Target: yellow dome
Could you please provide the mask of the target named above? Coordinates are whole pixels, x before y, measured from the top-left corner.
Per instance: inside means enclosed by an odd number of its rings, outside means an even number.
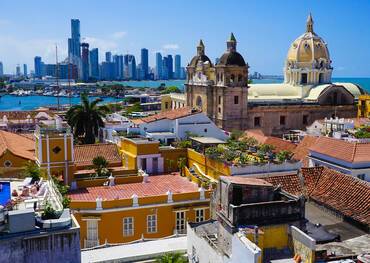
[[[323,61],[327,63],[331,63],[328,49],[326,44],[323,39],[313,32],[313,22],[311,14],[310,14],[307,20],[307,27],[306,32],[296,39],[292,44],[288,51],[287,60],[290,62],[308,62],[310,63],[315,61],[319,62]]]

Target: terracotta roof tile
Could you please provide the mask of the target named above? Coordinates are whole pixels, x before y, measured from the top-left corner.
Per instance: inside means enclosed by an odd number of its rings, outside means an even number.
[[[303,139],[297,146],[293,151],[294,155],[293,156],[294,159],[302,161],[304,163],[302,164],[306,164],[304,162],[307,162],[307,160],[306,160],[309,154],[309,148],[313,145],[314,145],[318,138],[319,137],[317,137],[306,135]],[[303,165],[306,166],[308,166],[307,165]]]
[[[121,163],[121,158],[116,144],[102,143],[97,144],[77,145],[74,148],[74,155],[75,163],[78,165],[91,165],[94,158],[98,156],[103,156],[110,164],[117,163]]]
[[[199,113],[200,111],[195,110],[189,107],[182,107],[184,108],[180,108],[163,112],[153,115],[139,119],[134,120],[132,121],[136,124],[153,122],[158,120],[167,119],[172,120],[188,116]]]
[[[275,186],[276,186],[280,185],[283,190],[295,195],[299,195],[303,193],[303,189],[299,178],[296,174],[290,174],[286,175],[280,175],[265,177],[263,179]]]
[[[105,200],[124,199],[130,199],[135,194],[139,197],[157,196],[164,195],[170,190],[173,194],[182,193],[198,192],[198,186],[194,183],[190,182],[185,178],[180,176],[177,174],[150,176],[148,178],[148,182],[144,183],[144,182],[121,184],[109,187],[105,186],[101,186],[84,188],[73,191],[70,192],[69,197],[74,201],[95,201],[97,197],[101,197]]]
[[[311,181],[310,185],[306,184],[310,194],[310,198],[344,215],[364,224],[370,225],[370,183],[359,179],[350,175],[343,174],[328,168],[323,168],[320,176],[317,169],[306,168],[301,170],[306,181]]]
[[[294,150],[297,146],[293,143],[289,141],[284,140],[280,138],[271,136],[265,136],[261,130],[249,130],[245,132],[245,135],[251,137],[255,138],[260,144],[267,144],[271,145],[275,147],[274,152],[279,152],[283,150],[293,152]]]
[[[275,186],[280,185],[283,190],[295,195],[303,194],[319,204],[324,206],[344,216],[351,218],[356,221],[366,225],[370,225],[370,183],[349,175],[343,174],[334,170],[324,167],[313,167],[311,168],[302,168],[301,172],[301,176],[296,174],[286,175],[281,175],[265,177],[263,179],[271,183]]]
[[[311,151],[326,155],[331,157],[349,162],[370,162],[370,143],[349,142],[342,140],[332,138],[328,137],[319,137],[317,140],[309,149]]]
[[[10,151],[12,153],[17,156],[25,159],[34,160],[35,158],[34,154],[35,150],[35,142],[32,140],[23,136],[13,133],[4,131],[0,131],[0,155],[3,155],[6,151]]]

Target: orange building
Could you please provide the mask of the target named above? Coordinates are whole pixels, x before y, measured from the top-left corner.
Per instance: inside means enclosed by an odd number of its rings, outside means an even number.
[[[186,222],[200,222],[210,219],[209,205],[210,201],[210,191],[198,187],[198,185],[175,173],[167,175],[147,176],[132,176],[116,178],[114,182],[110,181],[109,186],[92,186],[97,184],[92,181],[91,186],[84,187],[70,192],[71,203],[70,207],[81,227],[80,238],[82,247],[92,247],[106,243],[124,243],[139,240],[161,238],[179,234],[186,234]]]

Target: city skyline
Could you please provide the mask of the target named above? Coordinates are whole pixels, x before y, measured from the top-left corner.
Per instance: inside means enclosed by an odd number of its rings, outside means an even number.
[[[84,1],[74,3],[67,1],[55,8],[48,5],[43,0],[36,4],[26,3],[21,6],[10,3],[2,3],[7,11],[0,20],[0,61],[4,62],[4,73],[14,73],[17,64],[32,64],[34,56],[40,55],[48,63],[55,63],[55,44],[58,44],[60,60],[67,56],[68,38],[70,34],[70,19],[77,18],[81,20],[81,42],[88,42],[92,48],[98,47],[100,55],[99,60],[103,62],[103,56],[107,50],[117,54],[133,54],[139,59],[141,48],[149,49],[149,65],[153,67],[155,63],[155,53],[159,51],[163,54],[181,54],[184,67],[195,53],[195,48],[200,38],[204,41],[207,53],[213,61],[224,51],[219,44],[226,40],[230,32],[234,32],[239,43],[240,51],[251,67],[251,72],[258,71],[267,74],[282,74],[283,63],[290,43],[303,32],[307,15],[311,11],[316,22],[315,28],[328,44],[332,53],[334,76],[370,76],[370,55],[366,48],[370,42],[370,34],[366,34],[370,18],[367,13],[370,7],[370,3],[366,1],[346,2],[324,2],[314,1],[296,6],[293,1],[278,2],[268,1],[261,3],[254,1],[233,1],[229,4],[219,2],[210,7],[207,1],[200,3],[190,1],[185,3],[164,1],[153,3],[137,4],[129,1],[121,2],[113,1],[86,5]],[[236,6],[232,19],[228,18],[228,12],[214,11]],[[107,12],[100,12],[105,9],[122,10],[124,15],[117,15]],[[42,16],[31,19],[24,13],[41,12]],[[346,16],[339,20],[337,15],[344,12]],[[14,13],[20,14],[14,19]],[[196,11],[192,8],[197,5]],[[140,7],[140,16],[137,16]],[[163,13],[167,16],[158,16]]]

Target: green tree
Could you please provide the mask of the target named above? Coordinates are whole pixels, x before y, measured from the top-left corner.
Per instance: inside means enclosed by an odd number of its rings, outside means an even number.
[[[181,93],[181,91],[178,87],[174,86],[169,86],[171,87],[166,87],[165,89],[161,91],[161,94],[178,93]]]
[[[283,162],[290,159],[292,155],[292,152],[285,150],[283,150],[276,154],[277,159],[281,162]]]
[[[109,164],[109,162],[102,156],[98,156],[94,158],[92,162],[97,176],[99,177],[102,176],[108,176],[106,175],[110,172],[109,171],[107,168]]]
[[[109,110],[105,105],[99,106],[97,104],[103,100],[99,98],[90,103],[86,94],[82,94],[81,97],[81,104],[72,106],[66,113],[66,117],[68,124],[72,127],[73,131],[75,137],[82,137],[83,144],[90,144],[95,143],[95,139],[98,134],[99,128],[104,126],[103,118]]]
[[[142,106],[141,108],[140,102],[137,102],[135,103],[126,110],[127,114],[129,114],[133,112],[139,112],[143,111]]]
[[[42,171],[39,166],[35,163],[31,161],[28,161],[24,167],[23,170],[23,176],[26,177],[30,177],[32,178],[32,182],[39,181],[42,176]]]
[[[188,261],[186,257],[183,254],[179,253],[166,253],[157,258],[155,262],[158,263],[187,263]]]
[[[178,160],[178,167],[180,171],[180,175],[183,176],[184,170],[184,169],[186,166],[186,158],[184,157],[180,157]]]

